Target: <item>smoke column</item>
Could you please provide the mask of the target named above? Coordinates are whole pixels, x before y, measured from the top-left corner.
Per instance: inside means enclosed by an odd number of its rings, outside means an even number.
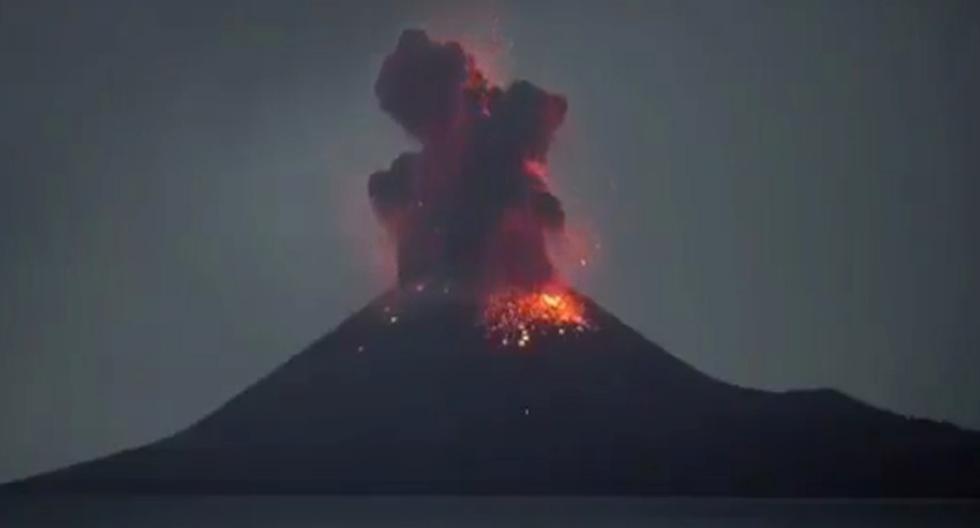
[[[384,61],[374,88],[380,107],[422,145],[419,151],[400,154],[387,169],[370,175],[368,189],[374,211],[397,243],[398,281],[402,285],[431,280],[447,280],[483,291],[506,287],[533,288],[555,280],[555,272],[546,250],[545,237],[563,230],[564,214],[560,201],[549,191],[546,179],[547,153],[555,131],[563,121],[568,106],[564,97],[546,91],[526,81],[517,81],[505,88],[492,85],[461,46],[455,42],[433,42],[423,30],[404,30],[395,49]]]

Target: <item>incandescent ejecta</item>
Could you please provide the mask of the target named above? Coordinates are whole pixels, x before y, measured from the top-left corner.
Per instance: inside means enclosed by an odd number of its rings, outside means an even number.
[[[421,143],[419,151],[402,154],[386,169],[370,176],[369,191],[375,211],[397,243],[399,287],[383,295],[194,425],[154,443],[8,485],[17,492],[86,491],[181,493],[560,494],[851,497],[980,497],[980,433],[887,412],[827,388],[773,392],[735,386],[704,374],[663,350],[587,297],[563,285],[549,259],[544,241],[562,230],[565,214],[546,182],[548,146],[568,107],[563,98],[520,80],[503,89],[491,85],[458,43],[435,43],[422,31],[406,31],[384,63],[374,89],[384,110]]]

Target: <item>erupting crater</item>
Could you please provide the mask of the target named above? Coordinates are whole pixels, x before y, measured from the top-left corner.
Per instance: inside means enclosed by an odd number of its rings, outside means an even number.
[[[420,151],[400,154],[389,168],[371,175],[368,187],[374,210],[397,245],[398,285],[198,422],[161,441],[8,485],[14,491],[93,491],[171,493],[553,494],[865,497],[869,496],[980,497],[980,434],[943,423],[914,419],[877,409],[829,389],[774,392],[738,387],[705,375],[671,355],[559,279],[545,248],[545,237],[563,234],[564,211],[548,187],[547,149],[566,111],[565,99],[521,80],[503,88],[491,85],[457,42],[434,43],[423,31],[406,31],[384,63],[374,90],[384,110],[421,143]],[[533,353],[498,353],[501,347],[528,348],[533,341]]]
[[[504,346],[528,347],[535,335],[549,334],[562,336],[586,331],[595,327],[586,317],[585,304],[569,289],[559,286],[551,286],[546,288],[530,291],[524,291],[515,289],[491,294],[487,297],[482,315],[488,338]]]

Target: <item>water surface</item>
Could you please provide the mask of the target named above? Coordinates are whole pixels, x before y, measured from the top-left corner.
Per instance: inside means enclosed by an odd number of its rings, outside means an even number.
[[[576,527],[680,527],[697,528],[720,527],[980,527],[980,503],[968,501],[894,501],[794,500],[535,497],[363,497],[275,496],[61,496],[47,497],[15,496],[0,498],[0,526],[7,527],[162,527],[275,527],[279,528],[407,526],[428,527],[454,526],[503,527],[515,526]]]

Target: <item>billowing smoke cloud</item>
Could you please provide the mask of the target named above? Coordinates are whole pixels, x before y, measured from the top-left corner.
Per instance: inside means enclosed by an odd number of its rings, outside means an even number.
[[[546,155],[554,133],[563,120],[567,107],[564,97],[549,93],[526,81],[517,81],[505,89],[492,85],[457,42],[432,42],[424,31],[408,30],[401,34],[396,49],[385,59],[374,88],[382,109],[422,144],[420,151],[400,154],[388,169],[370,175],[369,192],[376,213],[397,241],[398,274],[401,285],[431,279],[447,279],[482,288],[504,285],[530,287],[550,281],[555,273],[546,251],[545,235],[562,230],[565,216],[560,202],[549,190],[545,180]]]

